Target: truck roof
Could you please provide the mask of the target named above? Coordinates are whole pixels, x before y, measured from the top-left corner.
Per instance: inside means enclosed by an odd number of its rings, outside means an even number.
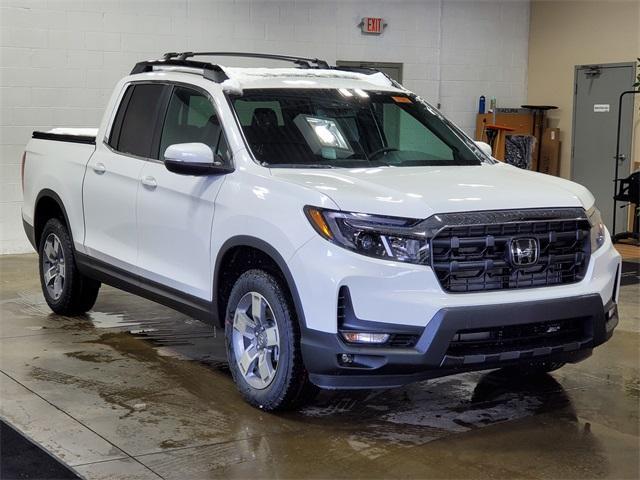
[[[220,66],[229,78],[222,83],[223,89],[227,90],[251,88],[336,88],[359,89],[397,90],[387,76],[380,72],[365,73],[327,69],[275,68],[264,67],[260,68],[245,68]]]
[[[222,85],[223,89],[232,93],[241,93],[244,88],[338,88],[401,91],[402,87],[385,74],[375,69],[330,66],[325,60],[279,55],[239,52],[186,52],[182,53],[166,53],[163,59],[137,63],[131,73],[133,75],[157,71],[168,71],[197,74]],[[293,63],[297,67],[230,67],[207,62],[192,60],[197,56],[210,56],[243,57],[283,61]]]

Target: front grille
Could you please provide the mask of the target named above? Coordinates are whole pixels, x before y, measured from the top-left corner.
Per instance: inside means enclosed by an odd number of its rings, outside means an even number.
[[[551,321],[527,324],[462,330],[458,331],[449,345],[446,355],[452,356],[487,355],[505,352],[524,350],[562,345],[582,340],[587,337],[586,326],[586,321],[583,317],[556,321]]]
[[[590,225],[587,218],[547,219],[464,225],[453,225],[442,228],[431,241],[432,267],[444,291],[459,293],[506,289],[511,289],[568,284],[580,281],[584,276],[590,257]],[[509,247],[512,239],[531,238],[537,241],[539,248],[539,258],[533,265],[524,267],[514,266],[510,260]],[[474,219],[469,213],[466,219]]]

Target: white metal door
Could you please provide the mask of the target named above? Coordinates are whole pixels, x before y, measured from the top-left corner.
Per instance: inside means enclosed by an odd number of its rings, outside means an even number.
[[[85,246],[87,254],[133,273],[137,259],[136,206],[140,174],[146,161],[111,151],[104,146],[99,146],[88,165],[83,186],[83,193],[85,228]]]
[[[143,169],[141,177],[138,205],[139,259],[138,264],[143,277],[200,298],[211,299],[212,274],[211,269],[210,245],[215,199],[225,176],[188,176],[169,172],[161,162],[148,162]]]
[[[138,252],[136,205],[142,169],[152,155],[152,150],[159,120],[166,107],[170,90],[167,85],[148,83],[136,83],[128,86],[119,106],[111,128],[108,144],[99,143],[96,150],[87,167],[83,187],[83,197],[85,224],[85,246],[87,254],[133,273],[138,273],[136,268]]]
[[[210,247],[215,200],[225,177],[221,175],[193,176],[176,174],[168,171],[161,160],[147,162],[141,174],[137,208],[139,253],[138,262],[141,274],[144,278],[209,301],[212,297],[212,265]],[[222,130],[212,103],[206,92],[182,86],[175,86],[172,92],[159,141],[158,158],[163,158],[163,152],[172,144],[197,142],[206,144],[215,152],[220,152],[222,147]]]

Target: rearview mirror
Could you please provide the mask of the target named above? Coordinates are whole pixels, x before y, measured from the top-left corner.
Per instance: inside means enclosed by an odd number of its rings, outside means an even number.
[[[224,164],[224,161],[220,155],[215,155],[210,147],[203,143],[180,143],[171,145],[164,151],[164,163],[166,168],[170,171],[178,174],[189,175],[202,175],[223,174],[232,172],[233,168]]]
[[[481,141],[475,141],[475,143],[481,151],[490,157],[492,157],[492,148],[488,143]]]

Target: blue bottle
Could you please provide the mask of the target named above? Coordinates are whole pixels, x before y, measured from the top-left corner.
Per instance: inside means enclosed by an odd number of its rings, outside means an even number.
[[[484,95],[481,95],[479,99],[479,114],[483,114],[485,113],[486,99]]]

